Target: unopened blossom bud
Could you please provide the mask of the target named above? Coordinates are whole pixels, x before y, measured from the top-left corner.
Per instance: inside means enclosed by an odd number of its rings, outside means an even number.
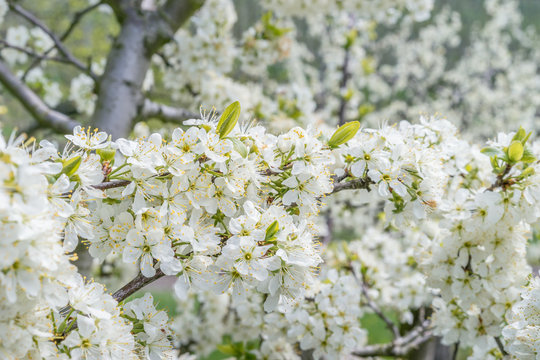
[[[524,152],[523,143],[522,145],[521,141],[515,140],[510,145],[507,150],[508,156],[511,162],[518,162],[522,159]]]

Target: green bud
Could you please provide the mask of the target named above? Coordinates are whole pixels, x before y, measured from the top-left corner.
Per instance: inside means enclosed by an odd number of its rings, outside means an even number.
[[[355,136],[358,131],[360,127],[360,122],[356,121],[352,121],[345,124],[338,128],[329,140],[328,145],[331,148],[335,148],[345,143]]]
[[[70,159],[63,161],[63,168],[61,172],[62,174],[66,174],[69,178],[70,177],[75,174],[75,173],[78,169],[82,161],[82,160],[81,156],[77,156]]]
[[[270,224],[266,231],[265,240],[266,241],[270,240],[271,239],[276,235],[279,230],[279,224],[277,220]]]
[[[217,126],[217,131],[220,135],[220,139],[226,137],[233,129],[236,125],[240,115],[240,103],[237,101],[228,106],[224,111],[221,116]]]
[[[509,146],[507,151],[508,157],[511,162],[518,162],[521,160],[523,156],[524,150],[523,144],[518,140],[514,140]]]
[[[96,152],[100,157],[102,161],[107,161],[112,162],[114,159],[116,152],[116,150],[112,148],[103,148],[101,149],[97,149]]]

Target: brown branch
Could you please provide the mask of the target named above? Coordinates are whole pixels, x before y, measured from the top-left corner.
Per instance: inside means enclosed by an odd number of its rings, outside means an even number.
[[[129,185],[132,182],[128,180],[117,180],[113,181],[103,182],[102,183],[95,185],[91,186],[96,189],[103,190],[119,187],[125,186]]]
[[[142,119],[157,118],[164,121],[176,123],[181,123],[185,120],[199,117],[199,115],[186,109],[173,107],[167,105],[154,102],[148,99],[145,99],[141,110],[140,111],[140,115]]]
[[[5,86],[7,90],[17,98],[26,109],[41,125],[49,127],[57,131],[66,133],[71,132],[75,126],[80,124],[64,114],[49,108],[37,94],[36,94],[17,77],[9,69],[1,60],[0,63],[0,82]]]
[[[370,192],[370,185],[374,183],[370,178],[366,177],[364,178],[360,178],[349,181],[348,182],[340,183],[335,184],[333,189],[331,193],[334,193],[345,190],[354,189],[352,190],[359,189],[366,189]]]
[[[112,295],[115,300],[119,302],[124,300],[131,295],[148,284],[164,276],[164,274],[161,269],[157,269],[156,274],[152,277],[145,277],[141,272],[133,279]]]
[[[85,73],[91,77],[94,81],[98,81],[98,76],[93,73],[89,67],[84,64],[74,56],[65,46],[58,36],[51,31],[44,23],[33,14],[19,5],[14,3],[11,0],[9,3],[9,8],[13,11],[18,14],[32,24],[38,27],[46,33],[51,39],[54,42],[55,46],[64,57],[72,64],[77,68]]]

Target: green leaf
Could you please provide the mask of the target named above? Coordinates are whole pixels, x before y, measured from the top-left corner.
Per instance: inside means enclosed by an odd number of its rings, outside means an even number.
[[[338,128],[332,136],[328,142],[328,146],[331,148],[335,148],[345,143],[354,137],[358,131],[360,127],[360,122],[356,121],[352,121],[345,124]]]
[[[499,148],[491,147],[486,147],[482,149],[481,148],[481,153],[491,157],[494,156],[504,156],[504,152]]]
[[[522,141],[526,136],[526,131],[520,126],[519,130],[517,131],[512,140],[513,141]]]
[[[222,139],[223,138],[226,137],[233,129],[236,125],[239,118],[241,109],[240,107],[240,103],[237,101],[228,106],[223,112],[218,123],[217,127],[217,131]]]
[[[270,224],[266,231],[265,240],[266,241],[267,241],[273,238],[279,230],[279,224],[277,220]]]
[[[523,156],[521,159],[522,162],[527,163],[531,163],[536,161],[537,160],[533,153],[528,149],[526,149],[528,148],[524,149]]]
[[[219,351],[227,355],[235,355],[237,352],[233,346],[234,345],[228,344],[220,344],[216,346]]]
[[[523,171],[520,175],[521,178],[524,178],[534,174],[535,173],[535,169],[532,167],[527,167],[527,168],[523,170]]]
[[[244,158],[246,158],[248,154],[248,150],[247,148],[241,140],[237,138],[232,138],[230,137],[226,139],[228,139],[233,143],[233,147],[235,151],[236,151]]]
[[[82,160],[81,156],[76,156],[72,158],[64,161],[63,162],[63,168],[61,172],[62,174],[66,174],[69,178],[70,177],[75,174],[75,173],[78,169],[82,161]]]

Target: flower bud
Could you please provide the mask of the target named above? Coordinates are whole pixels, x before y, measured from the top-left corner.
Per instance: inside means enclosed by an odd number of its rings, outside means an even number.
[[[113,161],[116,153],[116,150],[112,148],[103,148],[101,149],[97,149],[96,152],[100,157],[102,161],[109,161],[109,162]]]
[[[509,146],[507,151],[509,160],[512,162],[519,162],[522,158],[524,153],[524,149],[522,144],[520,140],[515,140]]]

